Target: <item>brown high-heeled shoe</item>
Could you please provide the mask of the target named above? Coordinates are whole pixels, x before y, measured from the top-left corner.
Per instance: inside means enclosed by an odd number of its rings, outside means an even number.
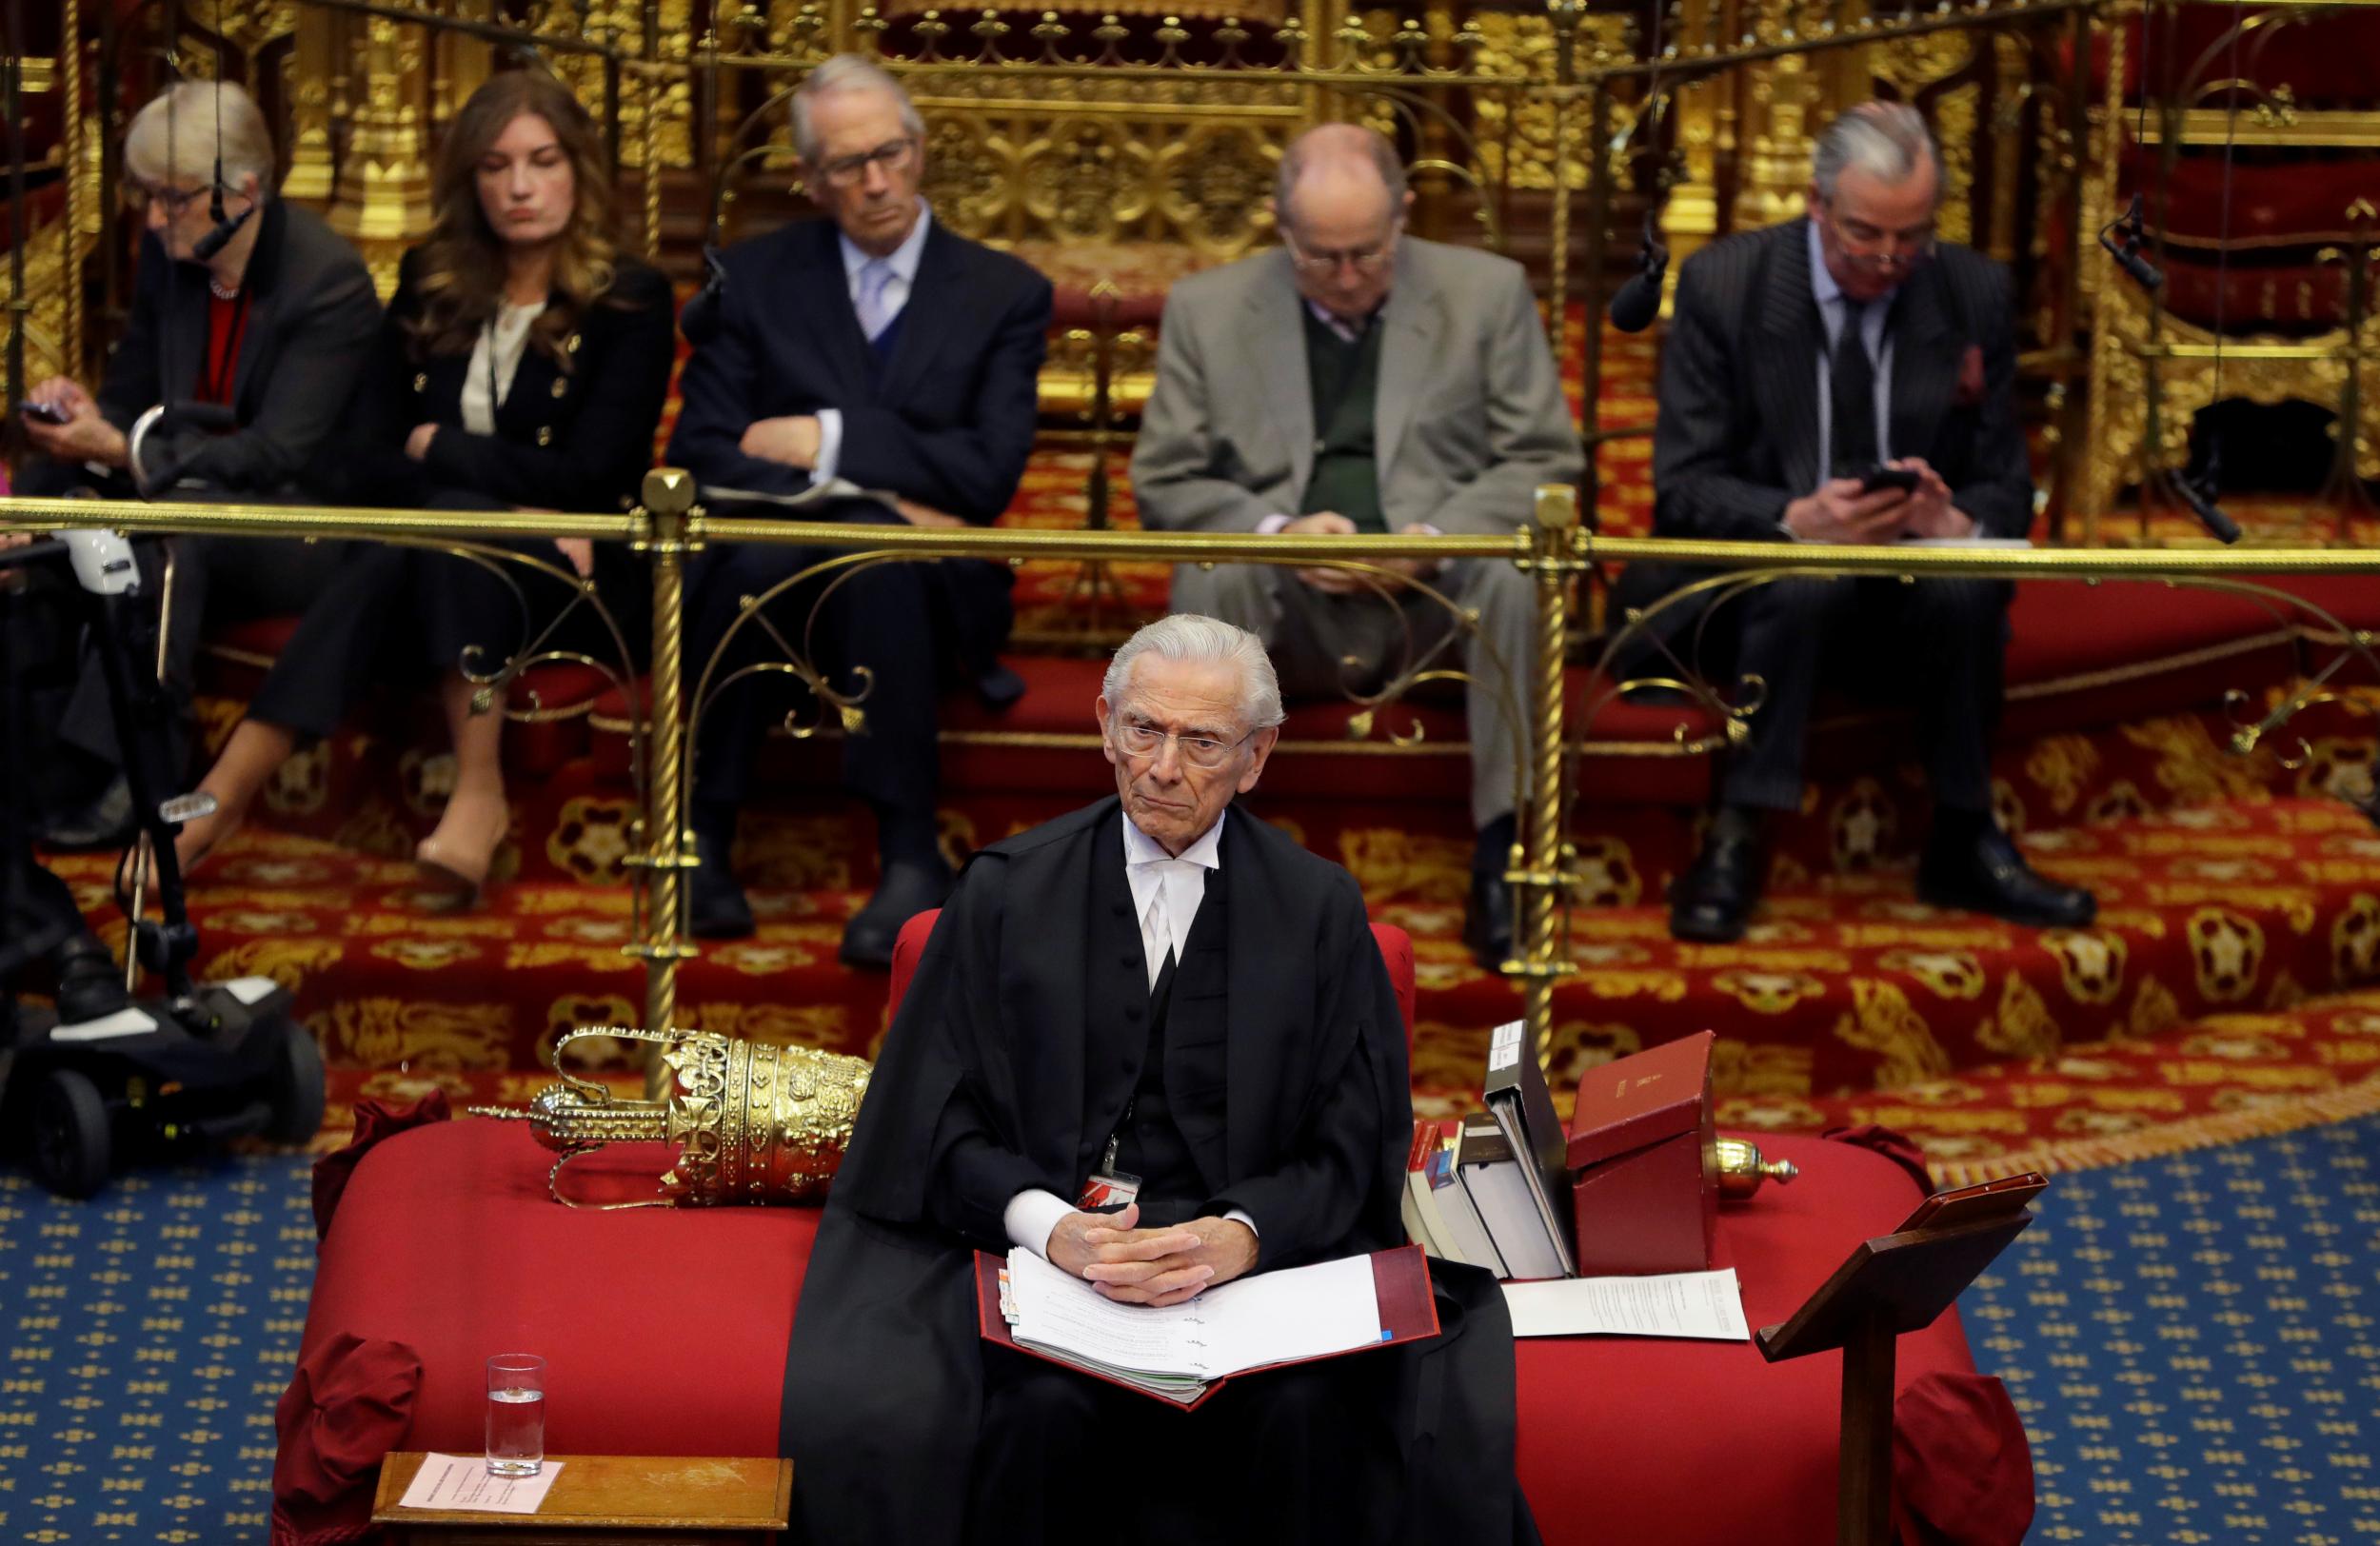
[[[438,889],[455,894],[455,906],[475,906],[484,892],[495,857],[510,828],[510,812],[505,799],[466,798],[450,799],[436,829],[417,843],[414,858],[423,879]]]

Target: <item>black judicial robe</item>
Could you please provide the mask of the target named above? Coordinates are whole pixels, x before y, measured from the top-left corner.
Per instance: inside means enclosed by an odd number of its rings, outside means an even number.
[[[933,935],[884,1044],[808,1264],[789,1346],[780,1445],[794,1460],[797,1536],[817,1546],[886,1541],[923,1546],[962,1541],[982,1400],[982,1359],[971,1278],[972,1251],[1008,1249],[1000,1215],[1015,1190],[1035,1185],[1072,1199],[1104,1143],[1114,1114],[1092,1111],[1090,1051],[1144,1035],[1148,979],[1123,870],[1121,803],[1112,798],[982,850],[968,865]],[[1176,969],[1164,1070],[1173,1119],[1211,1192],[1207,1213],[1244,1208],[1259,1227],[1259,1271],[1396,1245],[1411,1119],[1404,1027],[1354,878],[1243,811],[1229,820],[1200,922],[1221,948],[1196,948]],[[1537,1538],[1513,1474],[1514,1388],[1509,1319],[1488,1274],[1433,1262],[1442,1334],[1423,1342],[1357,1357],[1398,1360],[1396,1424],[1403,1452],[1409,1539],[1492,1543]],[[974,1196],[945,1196],[946,1162],[956,1145],[973,1146]],[[1220,930],[1207,921],[1220,879],[1228,912]]]

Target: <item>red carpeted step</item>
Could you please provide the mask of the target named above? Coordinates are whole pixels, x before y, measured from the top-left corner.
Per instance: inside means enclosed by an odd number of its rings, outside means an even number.
[[[1569,953],[1580,970],[1556,993],[1555,1082],[1566,1088],[1596,1061],[1708,1026],[1721,1032],[1718,1089],[1779,1120],[1821,1118],[1817,1100],[1841,1090],[1919,1090],[1966,1069],[2101,1041],[2153,1037],[2215,1012],[2258,1008],[2380,981],[2380,838],[2357,812],[2331,802],[2292,799],[2196,808],[2035,835],[2032,856],[2049,873],[2095,887],[2104,910],[2093,930],[2047,936],[1917,905],[1904,869],[1777,884],[1748,940],[1723,948],[1671,942],[1656,898],[1641,888],[1574,916]],[[289,984],[335,1065],[435,1075],[529,1069],[563,1028],[642,1020],[643,971],[630,956],[629,897],[623,887],[522,882],[501,888],[479,913],[428,914],[407,867],[286,834],[243,833],[192,894],[208,977],[266,973]],[[883,981],[833,963],[842,922],[866,892],[864,839],[841,813],[757,823],[744,858],[763,924],[756,939],[708,948],[684,970],[679,997],[686,1021],[726,1033],[869,1051],[881,1026]],[[1472,966],[1457,939],[1469,845],[1460,817],[1418,830],[1399,806],[1279,801],[1270,813],[1359,877],[1376,916],[1416,935],[1418,1004],[1414,1080],[1425,1099],[1462,1099],[1474,1087],[1487,1026],[1518,1014],[1518,993]],[[1043,797],[951,816],[953,842],[982,842],[1046,817],[1062,803]],[[87,856],[59,862],[95,908],[108,865]]]

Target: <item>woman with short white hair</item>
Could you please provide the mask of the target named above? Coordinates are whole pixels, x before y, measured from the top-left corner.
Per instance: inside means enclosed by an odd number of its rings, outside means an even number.
[[[338,426],[381,316],[369,272],[351,246],[310,212],[274,199],[271,135],[253,100],[237,86],[187,80],[170,87],[135,115],[125,139],[122,193],[145,221],[128,322],[95,392],[63,374],[31,386],[24,427],[36,453],[19,480],[23,493],[54,495],[84,486],[110,496],[294,497],[302,471]],[[186,710],[202,622],[295,611],[338,561],[341,544],[308,545],[294,539],[178,538],[168,683]],[[67,741],[111,766],[118,756],[97,671],[89,671],[62,727]],[[105,841],[126,813],[119,794],[112,812],[91,812],[95,824],[63,833]]]

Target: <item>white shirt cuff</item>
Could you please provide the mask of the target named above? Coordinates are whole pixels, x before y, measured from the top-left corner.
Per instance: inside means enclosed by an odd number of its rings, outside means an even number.
[[[1002,1226],[1012,1244],[1028,1250],[1046,1259],[1047,1240],[1059,1221],[1075,1210],[1056,1195],[1041,1189],[1029,1189],[1017,1193],[1003,1210]],[[1260,1237],[1260,1232],[1252,1217],[1241,1210],[1232,1209],[1222,1217],[1240,1223]]]
[[[1257,535],[1267,536],[1277,534],[1284,528],[1293,518],[1289,515],[1277,512],[1266,516],[1260,522],[1256,529]]]
[[[1028,1189],[1016,1194],[1005,1207],[1002,1217],[1003,1229],[1012,1243],[1046,1259],[1047,1241],[1057,1223],[1074,1210],[1061,1198],[1042,1189]]]
[[[839,409],[823,407],[814,412],[819,427],[819,446],[811,475],[812,485],[823,485],[833,481],[837,475],[843,426],[842,416]]]

